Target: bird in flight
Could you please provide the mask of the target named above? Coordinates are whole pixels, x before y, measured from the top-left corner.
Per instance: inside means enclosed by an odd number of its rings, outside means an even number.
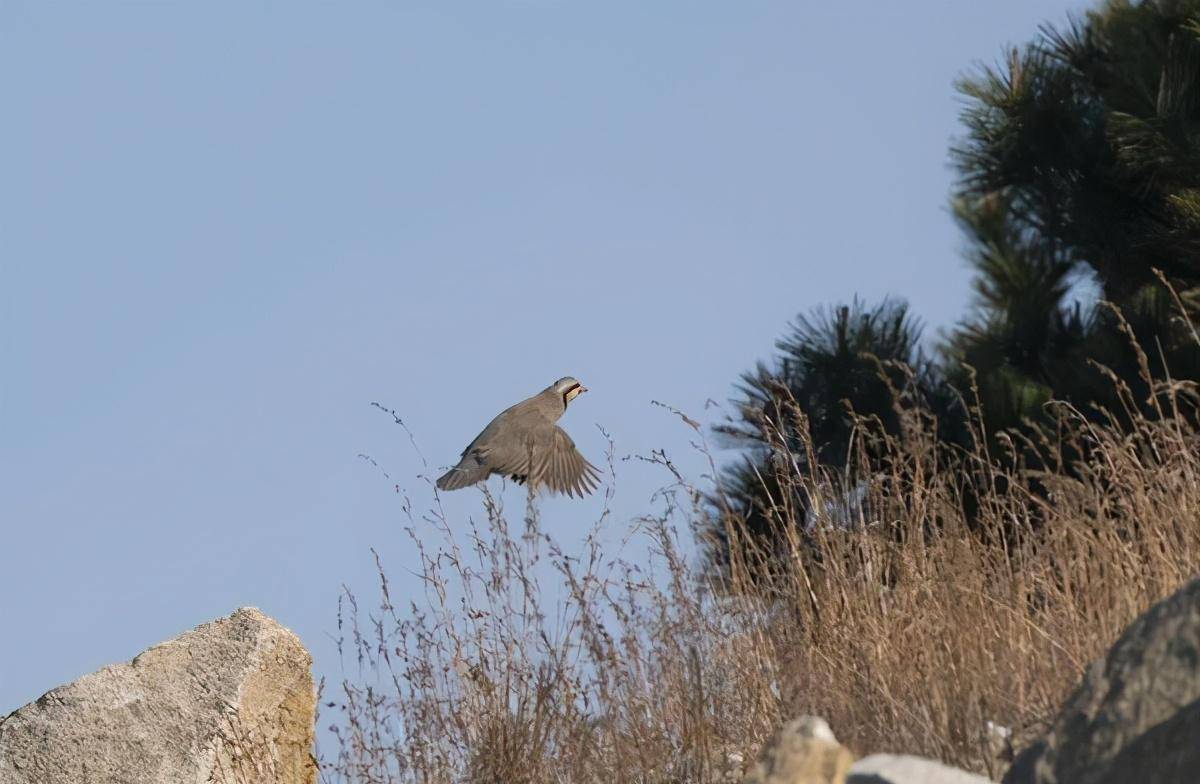
[[[495,417],[463,451],[459,463],[438,479],[436,485],[441,491],[455,490],[484,481],[493,474],[509,476],[519,484],[527,484],[532,494],[543,487],[554,493],[581,497],[591,493],[599,484],[599,471],[580,454],[571,438],[556,423],[572,400],[587,390],[575,378],[568,376],[558,380],[539,393],[508,408]]]

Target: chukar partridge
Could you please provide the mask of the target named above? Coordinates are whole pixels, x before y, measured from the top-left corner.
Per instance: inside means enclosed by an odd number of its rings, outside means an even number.
[[[541,392],[508,408],[493,419],[462,453],[459,463],[438,479],[436,485],[440,490],[455,490],[484,481],[493,474],[508,475],[520,484],[528,483],[531,493],[543,488],[573,497],[589,494],[599,485],[599,471],[578,452],[571,438],[556,423],[573,399],[587,390],[574,378],[568,376],[560,379]]]

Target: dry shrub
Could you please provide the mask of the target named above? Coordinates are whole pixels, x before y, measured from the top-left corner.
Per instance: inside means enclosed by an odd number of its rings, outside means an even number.
[[[1018,746],[1045,727],[1080,674],[1139,612],[1195,574],[1200,563],[1200,440],[1191,385],[1159,383],[1149,416],[1126,394],[1127,408],[1098,425],[1063,403],[1054,406],[1055,424],[1024,440],[989,438],[976,418],[976,446],[958,451],[938,442],[928,413],[902,405],[903,432],[891,438],[863,420],[851,464],[835,474],[805,471],[786,457],[769,462],[782,491],[769,511],[781,532],[768,552],[750,541],[736,515],[721,513],[720,490],[700,492],[660,453],[647,459],[671,473],[655,513],[636,521],[628,536],[649,539],[648,557],[635,563],[602,551],[600,531],[617,524],[604,512],[576,557],[563,552],[528,508],[520,533],[511,532],[508,512],[486,493],[483,523],[449,523],[439,508],[418,520],[407,500],[408,531],[423,563],[424,594],[394,605],[384,572],[379,612],[364,616],[346,593],[344,653],[357,658],[359,676],[342,683],[334,723],[338,747],[325,757],[322,776],[330,782],[711,782],[736,780],[765,738],[782,720],[804,712],[825,716],[841,740],[860,753],[887,751],[921,754],[998,777],[995,725],[1011,728]],[[692,558],[692,533],[719,524],[735,548],[722,579]],[[789,432],[804,434],[803,412],[792,410]]]
[[[767,553],[741,541],[730,571],[734,590],[772,597],[789,615],[764,633],[764,641],[778,650],[786,712],[824,715],[842,740],[858,750],[923,754],[997,777],[1002,772],[993,725],[1012,729],[1019,747],[1045,727],[1087,663],[1100,655],[1137,614],[1195,574],[1200,563],[1200,439],[1193,419],[1194,391],[1186,385],[1160,385],[1160,415],[1143,417],[1133,405],[1100,427],[1062,403],[1055,406],[1056,426],[1020,442],[1000,437],[1000,454],[991,454],[981,428],[973,450],[953,450],[935,442],[933,425],[921,411],[906,410],[902,435],[891,439],[863,421],[857,466],[839,476],[789,476],[783,484],[794,496],[811,498],[823,513],[798,521],[794,511],[777,511],[782,541]],[[853,505],[840,504],[849,487],[859,492]]]

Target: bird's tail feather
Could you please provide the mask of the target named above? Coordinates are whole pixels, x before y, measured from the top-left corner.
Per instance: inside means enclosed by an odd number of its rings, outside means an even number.
[[[486,479],[489,473],[487,469],[482,467],[464,467],[460,465],[452,468],[439,478],[436,483],[437,488],[444,491],[452,491],[473,485]]]

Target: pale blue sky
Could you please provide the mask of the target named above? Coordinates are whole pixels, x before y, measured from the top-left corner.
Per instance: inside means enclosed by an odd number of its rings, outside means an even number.
[[[958,234],[946,210],[948,140],[958,132],[954,78],[1082,3],[1044,0],[885,3],[717,2],[58,3],[0,1],[0,619],[0,716],[55,686],[242,605],[256,605],[296,631],[315,654],[318,674],[336,673],[330,641],[340,584],[373,593],[372,545],[385,555],[399,596],[414,589],[396,493],[358,453],[372,453],[421,507],[431,498],[411,446],[370,400],[397,408],[434,465],[447,465],[495,412],[568,373],[591,387],[562,422],[594,463],[605,449],[596,422],[612,432],[620,455],[663,447],[682,457],[690,433],[648,401],[658,398],[700,415],[708,398],[721,400],[799,310],[855,295],[903,294],[935,328],[961,316],[968,290]],[[617,526],[643,509],[662,476],[637,463],[626,463],[615,500]],[[545,524],[568,545],[600,507],[596,501],[547,503]],[[479,511],[477,491],[446,496],[452,520]]]

